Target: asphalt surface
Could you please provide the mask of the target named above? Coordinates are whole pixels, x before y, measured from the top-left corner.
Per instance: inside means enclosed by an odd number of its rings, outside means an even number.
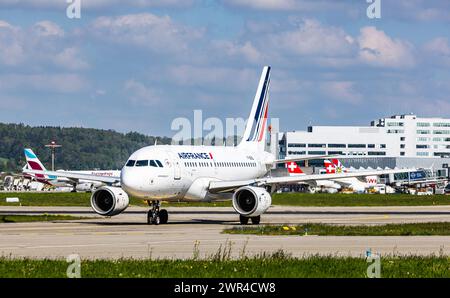
[[[280,249],[299,257],[315,254],[347,256],[363,256],[367,250],[383,255],[438,255],[443,254],[450,255],[450,236],[421,236],[383,237],[365,236],[361,237],[327,236],[267,236],[222,234],[225,228],[239,226],[238,217],[232,208],[212,207],[177,207],[169,208],[169,224],[156,226],[146,224],[146,208],[132,207],[120,215],[110,218],[99,217],[90,208],[76,207],[12,207],[0,206],[0,215],[9,214],[67,214],[75,216],[85,216],[90,218],[82,221],[18,223],[8,223],[0,224],[0,255],[8,257],[52,258],[65,258],[71,254],[77,254],[86,259],[96,259],[100,258],[115,259],[124,257],[141,258],[190,258],[194,256],[207,257],[215,254],[221,249],[230,250],[233,257],[245,256],[274,252]],[[408,207],[285,207],[273,207],[262,217],[261,224],[290,224],[313,223],[354,224],[371,224],[450,221],[450,206]]]

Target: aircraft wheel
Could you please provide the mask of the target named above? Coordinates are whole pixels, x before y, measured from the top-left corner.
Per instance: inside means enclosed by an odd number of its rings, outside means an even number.
[[[147,223],[149,224],[153,224],[153,218],[154,218],[152,210],[150,210],[149,212],[148,210],[147,217]]]
[[[260,223],[261,216],[256,216],[258,217],[251,217],[252,224],[257,225]]]
[[[156,214],[153,220],[153,224],[158,225],[161,223],[161,219],[159,214]]]
[[[161,209],[159,212],[160,223],[163,224],[167,224],[168,220],[168,211],[165,209]]]
[[[246,217],[242,215],[240,215],[240,223],[243,225],[247,225],[249,220],[249,217]]]

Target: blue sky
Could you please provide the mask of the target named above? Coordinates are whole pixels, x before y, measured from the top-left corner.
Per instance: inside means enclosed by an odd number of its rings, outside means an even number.
[[[172,119],[179,117],[193,118],[193,109],[202,109],[204,117],[247,117],[262,66],[268,64],[273,67],[272,78],[270,116],[280,118],[280,130],[305,129],[307,125],[366,125],[373,119],[397,113],[415,113],[421,116],[450,117],[450,0],[381,0],[382,19],[369,19],[366,14],[367,0],[180,0],[81,0],[82,19],[68,19],[64,0],[0,0],[0,121],[36,125],[78,126],[111,129],[123,132],[138,131],[146,134],[172,136],[175,132],[170,130]]]

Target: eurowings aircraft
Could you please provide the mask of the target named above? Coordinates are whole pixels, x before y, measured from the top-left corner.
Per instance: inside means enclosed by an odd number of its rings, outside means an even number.
[[[168,211],[160,208],[160,201],[209,202],[219,200],[231,200],[235,211],[240,215],[240,224],[247,224],[250,219],[253,224],[259,224],[262,215],[271,205],[271,195],[280,184],[386,174],[399,172],[394,170],[359,173],[345,173],[325,175],[313,175],[278,177],[270,177],[270,171],[274,164],[301,160],[323,158],[317,157],[277,160],[274,155],[265,151],[265,141],[268,112],[271,67],[266,66],[263,70],[242,140],[236,147],[173,145],[156,145],[142,148],[132,154],[122,169],[119,177],[105,177],[67,172],[51,172],[28,170],[28,173],[53,175],[73,179],[87,179],[111,184],[95,190],[91,196],[91,206],[96,213],[105,216],[111,216],[119,214],[125,210],[129,203],[129,195],[146,200],[151,207],[148,213],[147,220],[149,224],[163,224],[168,222]],[[110,186],[120,181],[121,187]]]
[[[63,187],[72,186],[74,191],[78,190],[81,191],[92,191],[95,189],[105,185],[105,183],[100,181],[85,179],[70,178],[61,176],[60,174],[66,172],[61,170],[57,171],[60,175],[38,174],[28,174],[28,178],[34,178],[36,181],[53,186],[59,187]],[[48,172],[45,167],[39,159],[32,149],[26,148],[24,152],[27,164],[23,170],[24,174],[29,169]],[[120,175],[120,171],[108,170],[93,170],[91,171],[70,171],[70,173],[83,174],[88,175],[101,176],[112,177],[116,177]]]

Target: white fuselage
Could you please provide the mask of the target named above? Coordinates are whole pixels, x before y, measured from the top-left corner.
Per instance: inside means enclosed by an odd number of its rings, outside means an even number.
[[[171,145],[156,145],[142,148],[132,154],[121,172],[121,186],[128,194],[139,198],[148,199],[174,201],[205,201],[231,199],[232,193],[224,194],[212,194],[207,191],[210,181],[228,181],[254,179],[264,176],[268,171],[267,162],[274,158],[267,152],[259,152],[248,147],[185,146]]]

